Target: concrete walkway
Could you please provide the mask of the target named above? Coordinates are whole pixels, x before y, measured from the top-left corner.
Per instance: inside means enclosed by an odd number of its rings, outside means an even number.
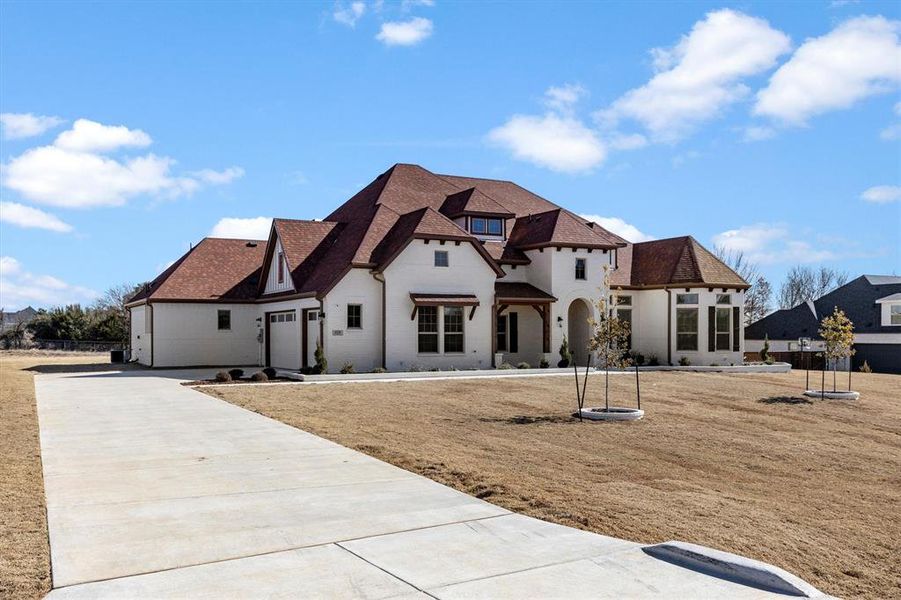
[[[777,596],[766,580],[731,566],[728,578],[710,576],[711,568],[685,568],[678,559],[653,557],[641,545],[523,517],[331,442],[179,385],[179,381],[209,376],[209,372],[183,371],[37,375],[36,384],[49,526],[54,590],[49,598],[217,598],[266,597],[389,598],[426,597],[451,598],[704,597],[757,598]],[[768,568],[781,581],[812,597],[820,594],[790,574]],[[756,589],[735,581],[756,582]]]

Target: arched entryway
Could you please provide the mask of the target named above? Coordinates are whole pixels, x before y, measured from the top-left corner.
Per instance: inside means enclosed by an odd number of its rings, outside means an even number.
[[[587,348],[590,335],[590,326],[588,321],[591,314],[588,302],[583,299],[576,299],[569,305],[567,318],[568,324],[568,332],[567,336],[570,350],[576,365],[584,366],[589,353]]]

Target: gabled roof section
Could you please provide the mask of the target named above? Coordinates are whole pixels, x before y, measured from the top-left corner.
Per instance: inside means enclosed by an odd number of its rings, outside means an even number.
[[[256,298],[264,256],[267,248],[267,242],[259,240],[205,238],[195,246],[129,300],[130,304],[144,301],[248,302]]]
[[[448,195],[440,208],[440,212],[451,219],[466,215],[482,215],[507,219],[515,217],[513,213],[475,187],[471,187],[459,192]]]
[[[690,236],[636,243],[619,250],[618,255],[618,269],[611,275],[611,283],[616,286],[622,286],[638,288],[645,287],[709,286],[714,287],[746,288],[751,286],[735,272]]]
[[[476,188],[481,191],[518,217],[540,213],[559,208],[559,206],[524,188],[511,181],[465,177],[450,175],[436,175],[442,179],[450,183],[458,189]]]
[[[509,244],[499,241],[485,240],[482,244],[488,253],[498,264],[521,265],[527,265],[532,262],[525,253]]]
[[[258,293],[262,294],[264,289],[269,267],[272,263],[272,254],[276,246],[276,239],[280,240],[294,288],[293,293],[300,293],[308,276],[322,257],[322,247],[330,241],[341,227],[338,223],[330,222],[284,219],[273,219],[268,248],[263,261]]]
[[[596,248],[611,249],[626,245],[625,241],[601,228],[590,227],[586,221],[563,209],[558,208],[549,211],[517,218],[508,239],[508,244],[523,250],[551,246]]]

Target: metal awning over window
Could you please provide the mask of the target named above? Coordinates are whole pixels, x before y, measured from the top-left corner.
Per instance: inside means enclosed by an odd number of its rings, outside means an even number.
[[[454,294],[432,293],[409,293],[414,306],[411,316],[411,320],[415,318],[419,306],[467,306],[472,307],[469,316],[470,321],[474,314],[476,308],[480,303],[478,298],[473,294]]]

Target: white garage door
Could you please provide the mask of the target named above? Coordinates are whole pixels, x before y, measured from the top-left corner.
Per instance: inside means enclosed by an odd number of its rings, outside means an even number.
[[[299,370],[301,361],[300,336],[299,324],[297,320],[296,311],[291,310],[269,314],[269,339],[270,367],[291,370]]]

